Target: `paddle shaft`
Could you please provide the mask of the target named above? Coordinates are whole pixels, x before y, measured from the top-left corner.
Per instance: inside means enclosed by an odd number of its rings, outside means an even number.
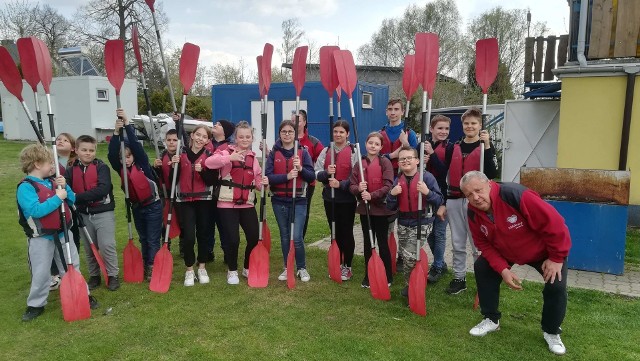
[[[268,102],[268,95],[265,95],[261,103],[261,123],[262,147],[262,169],[264,170],[266,166],[266,154],[268,149],[266,144],[267,122],[267,115],[266,110]],[[261,191],[261,200],[259,214],[260,223],[266,222],[265,215],[266,195],[265,188],[266,188],[263,184]],[[259,235],[258,239],[263,241],[263,227],[259,227]]]
[[[156,136],[156,132],[155,121],[152,114],[151,105],[145,78],[144,73],[140,73],[141,78],[147,113],[152,130],[151,133],[151,140],[154,146],[155,153],[156,159],[160,159],[160,154],[157,142]],[[166,186],[164,182],[160,182],[163,192],[163,197],[166,198],[167,194]]]
[[[485,130],[485,120],[487,116],[486,112],[487,106],[487,93],[483,93],[483,104],[482,111],[481,126],[481,130]],[[484,144],[481,140],[480,146],[481,150],[480,155],[480,172],[484,173],[484,159],[485,155],[484,154],[485,148]]]
[[[299,117],[300,103],[300,99],[299,95],[296,95],[296,113],[294,131],[294,142],[293,157],[298,156],[298,148],[299,144],[298,135]],[[291,232],[291,240],[295,239],[294,238],[295,211],[296,201],[296,189],[297,177],[294,177],[292,183],[292,203],[291,226],[290,224]],[[304,160],[300,159],[300,163]],[[299,173],[301,174],[301,169]]]
[[[37,123],[38,129],[40,134],[42,135],[44,134],[43,130],[42,117],[42,113],[40,109],[39,103],[39,99],[37,91],[33,91],[34,97],[34,101],[36,109]]]
[[[174,113],[177,112],[177,109],[172,85],[170,81],[167,63],[164,55],[164,51],[161,39],[161,37],[154,10],[152,9],[151,14],[152,12],[152,17],[155,29],[159,47],[161,57],[164,69],[165,79],[166,79],[169,90],[170,99],[172,107]],[[182,107],[184,110],[184,103]],[[183,96],[184,99],[187,96]]]
[[[46,143],[42,131],[39,131],[37,126],[33,118],[25,101],[23,100],[21,103],[24,110],[37,137],[40,144],[45,145]],[[38,113],[40,119],[41,119],[41,115],[42,114]]]
[[[176,188],[178,168],[178,164],[177,163],[173,165],[173,174],[171,188],[170,198],[170,202],[167,219],[167,224],[165,232],[165,239],[164,243],[168,243],[169,239],[170,230],[172,217],[172,211],[175,204],[176,192]],[[187,95],[183,94],[181,109],[181,118],[180,122],[176,126],[178,134],[181,134],[181,127],[184,121],[184,114],[186,110],[186,99]],[[182,149],[181,141],[181,137],[179,135],[177,144],[176,155],[180,157]]]
[[[329,103],[330,137],[330,164],[335,166],[335,146],[333,138],[333,127],[334,123],[333,106],[333,95],[331,94],[329,98]],[[331,240],[335,239],[335,189],[331,186],[331,220],[332,218],[331,227]],[[333,174],[331,178],[334,178]]]

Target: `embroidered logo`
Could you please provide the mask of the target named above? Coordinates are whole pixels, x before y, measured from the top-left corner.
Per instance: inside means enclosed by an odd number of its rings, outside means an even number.
[[[517,215],[513,214],[514,215],[509,216],[507,219],[508,222],[512,224],[516,223],[518,219]]]
[[[486,236],[488,236],[488,230],[486,226],[485,225],[481,225],[480,227],[480,231]]]

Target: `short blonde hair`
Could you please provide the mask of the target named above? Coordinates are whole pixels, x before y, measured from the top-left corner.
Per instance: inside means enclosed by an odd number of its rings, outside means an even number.
[[[20,153],[20,160],[22,171],[26,174],[32,172],[35,168],[36,164],[52,163],[54,161],[52,152],[47,148],[40,144],[33,144],[25,147]]]
[[[249,129],[251,132],[252,138],[254,135],[254,130],[250,124],[246,121],[242,120],[243,121],[238,122],[234,131],[234,136],[236,136],[239,129]]]

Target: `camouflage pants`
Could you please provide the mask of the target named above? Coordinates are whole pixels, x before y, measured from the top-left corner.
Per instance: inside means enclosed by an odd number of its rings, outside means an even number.
[[[397,228],[399,247],[399,252],[402,256],[404,261],[403,270],[403,274],[407,285],[408,284],[410,275],[416,263],[417,251],[416,245],[417,241],[417,226],[412,227],[404,226],[398,223],[398,230]],[[421,241],[419,247],[422,248],[425,244],[429,233],[431,232],[432,224],[430,224],[421,226]]]

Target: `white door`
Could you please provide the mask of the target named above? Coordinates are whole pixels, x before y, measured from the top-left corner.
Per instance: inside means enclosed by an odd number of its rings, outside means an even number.
[[[261,101],[251,101],[251,124],[254,130],[254,140],[251,148],[256,152],[256,157],[261,157],[262,153],[259,147],[262,135],[261,110]],[[274,119],[274,101],[268,101],[267,118],[267,130],[266,139],[268,148],[272,147],[274,143],[275,130]]]
[[[502,172],[501,179],[506,182],[519,182],[520,176],[520,168],[525,166],[532,167],[556,167],[557,162],[560,100],[515,100],[505,102],[505,113],[503,141]]]
[[[291,114],[295,114],[296,106],[296,104],[295,100],[287,101],[289,100],[285,101],[282,101],[282,112],[283,120],[286,119],[291,119]],[[307,101],[305,100],[301,100],[300,103],[300,109],[307,111]]]

